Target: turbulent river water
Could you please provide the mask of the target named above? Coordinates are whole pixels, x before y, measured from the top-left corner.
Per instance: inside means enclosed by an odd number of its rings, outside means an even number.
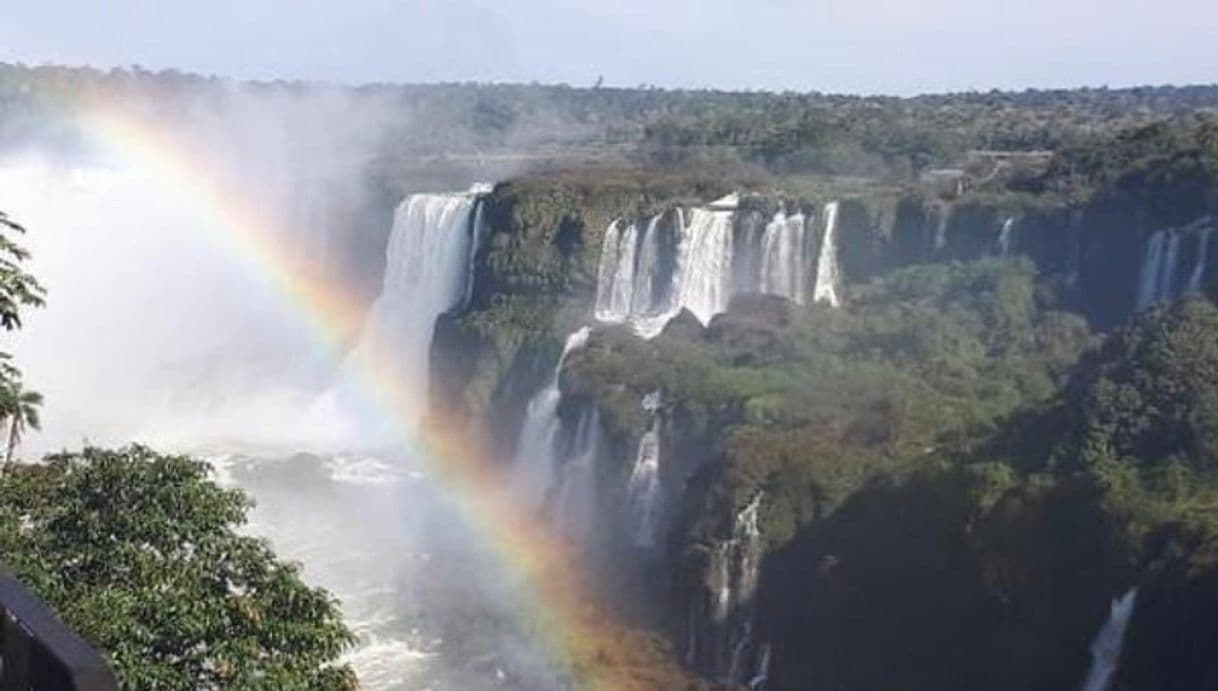
[[[250,517],[249,532],[270,539],[280,556],[301,562],[306,580],[339,596],[348,623],[360,640],[348,657],[366,689],[458,690],[546,688],[537,670],[544,663],[539,653],[529,650],[524,632],[514,630],[516,613],[511,609],[508,585],[496,580],[497,567],[464,522],[457,507],[414,461],[402,456],[300,454],[278,458],[225,455],[211,457],[222,483],[244,489],[258,502]]]

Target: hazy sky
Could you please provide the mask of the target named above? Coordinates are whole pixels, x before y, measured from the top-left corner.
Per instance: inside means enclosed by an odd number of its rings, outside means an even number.
[[[348,82],[472,80],[565,82],[586,87],[602,74],[608,84],[900,93],[968,89],[1218,82],[1218,0],[333,0],[0,0],[0,60],[106,66],[138,64],[155,69],[167,67],[246,78],[308,78]]]

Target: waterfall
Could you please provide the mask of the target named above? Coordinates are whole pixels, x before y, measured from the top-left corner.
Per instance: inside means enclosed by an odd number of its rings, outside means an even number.
[[[1081,691],[1107,691],[1117,670],[1127,628],[1134,609],[1137,592],[1136,586],[1120,598],[1113,599],[1109,617],[1097,635],[1091,647],[1092,663]]]
[[[1198,251],[1193,270],[1190,276],[1186,290],[1191,293],[1197,293],[1202,292],[1209,251],[1209,247],[1210,237],[1214,229],[1212,226],[1200,230]]]
[[[1007,217],[1003,223],[999,232],[996,242],[996,252],[999,257],[1008,257],[1012,246],[1015,223],[1015,217]]]
[[[654,338],[681,309],[687,309],[704,325],[727,308],[734,293],[754,291],[782,296],[801,304],[807,302],[811,261],[809,255],[809,221],[803,213],[780,211],[760,231],[751,215],[744,223],[738,238],[734,225],[738,198],[732,194],[708,205],[667,215],[676,219],[677,240],[675,261],[669,276],[665,269],[665,237],[672,238],[672,222],[665,223],[666,213],[653,216],[644,224],[614,220],[604,234],[598,274],[595,313],[597,320],[608,323],[627,323],[643,338]],[[825,205],[823,232],[816,261],[812,299],[835,307],[840,305],[837,233],[838,202]]]
[[[621,219],[614,219],[606,229],[602,242],[602,251],[599,260],[595,315],[598,320],[606,322],[618,322],[626,317],[614,308],[614,286],[620,263]]]
[[[475,285],[475,275],[478,251],[484,244],[486,229],[484,214],[485,205],[476,202],[471,234],[472,240],[469,244],[467,255],[467,268],[465,280],[465,288],[460,306],[462,310],[467,310],[473,302]],[[489,193],[493,188],[489,185],[477,184],[471,189],[471,193],[479,195]]]
[[[633,288],[631,292],[630,313],[646,315],[668,307],[661,302],[667,293],[661,284],[660,277],[661,242],[659,226],[662,215],[656,215],[651,218],[639,241],[636,253]]]
[[[664,261],[665,238],[672,236],[671,223],[664,223],[666,214],[654,215],[643,225],[615,220],[605,232],[599,266],[595,315],[598,321],[609,323],[627,323],[643,338],[653,338],[683,308],[687,308],[705,324],[715,315],[725,310],[731,293],[734,198],[724,198],[707,207],[692,210],[688,217],[679,210],[674,214],[677,230],[675,266],[670,273]]]
[[[644,548],[655,547],[658,537],[662,496],[659,474],[659,444],[658,425],[655,425],[644,434],[640,440],[635,463],[628,484],[628,504],[633,525],[632,538],[634,546]]]
[[[670,303],[673,292],[672,284],[677,278],[671,271],[666,271],[664,252],[664,236],[671,231],[662,224],[665,214],[657,214],[649,219],[644,227],[634,222],[624,227],[621,219],[612,222],[604,236],[598,274],[595,314],[597,320],[606,323],[629,323],[635,331],[646,338],[654,337],[677,311]]]
[[[716,315],[726,310],[731,293],[731,267],[733,243],[732,224],[734,211],[722,200],[710,208],[696,208],[691,210],[688,224],[682,228],[680,251],[681,260],[678,299],[679,306],[688,309],[705,325]]]
[[[1203,217],[1186,226],[1161,230],[1152,234],[1147,242],[1145,255],[1139,277],[1136,305],[1137,310],[1144,310],[1158,303],[1172,300],[1184,294],[1201,292],[1208,262],[1210,236],[1215,229],[1213,218]],[[1195,243],[1196,252],[1190,267],[1181,267],[1181,247],[1186,240]],[[1187,270],[1187,279],[1181,284],[1182,270]]]
[[[710,651],[692,651],[691,657],[710,664],[710,671],[716,676],[734,683],[746,683],[750,677],[748,660],[756,658],[759,648],[753,636],[754,603],[753,599],[759,579],[762,550],[759,514],[764,494],[759,493],[733,517],[731,536],[712,545],[706,583],[711,592],[711,605],[707,625],[712,633],[709,637]]]
[[[594,407],[580,416],[573,434],[565,431],[558,413],[562,397],[559,384],[561,373],[569,356],[586,346],[591,332],[590,327],[584,327],[569,335],[549,383],[529,401],[513,463],[512,487],[523,503],[536,510],[546,510],[557,526],[571,537],[583,538],[591,533],[596,520],[596,461],[601,444],[599,415]]]
[[[631,308],[634,301],[634,289],[635,263],[638,241],[638,226],[633,222],[622,231],[620,221],[615,221],[606,232],[600,271],[598,273],[598,293],[596,315],[599,320],[609,322],[623,322],[631,315]]]
[[[561,465],[557,494],[557,501],[553,517],[559,529],[571,538],[586,539],[592,535],[598,519],[597,500],[596,462],[600,445],[600,427],[599,414],[594,407],[580,415],[575,432],[565,455],[566,461]]]
[[[583,327],[569,335],[549,383],[529,400],[513,463],[513,488],[522,501],[535,509],[542,508],[550,491],[556,486],[558,469],[558,446],[561,423],[558,412],[561,395],[559,384],[561,372],[569,355],[585,346],[591,333],[589,327]]]
[[[752,678],[748,683],[748,687],[750,691],[761,691],[764,687],[768,679],[771,662],[772,649],[769,643],[762,644],[756,669]]]
[[[815,302],[826,303],[832,307],[840,307],[840,300],[838,284],[839,278],[837,238],[837,229],[839,204],[836,200],[826,205],[824,211],[824,230],[817,262],[813,296]]]
[[[765,282],[762,271],[762,256],[766,232],[771,229],[772,221],[766,221],[759,212],[752,212],[736,219],[735,239],[732,262],[733,293],[746,293],[760,290],[764,291]]]
[[[481,187],[467,193],[451,194],[419,194],[410,196],[396,208],[387,250],[385,271],[380,294],[372,306],[357,344],[348,359],[348,368],[372,364],[387,371],[380,373],[387,381],[412,383],[410,387],[396,387],[412,396],[410,406],[419,415],[426,406],[430,346],[437,317],[446,311],[460,305],[470,296],[472,256],[476,251],[474,219]],[[323,402],[337,400],[332,392],[323,397]]]
[[[766,226],[761,242],[761,260],[759,292],[780,295],[801,304],[805,301],[807,260],[806,253],[806,223],[803,213],[796,213],[789,216],[780,210]]]
[[[630,537],[633,545],[642,548],[654,548],[658,542],[663,516],[663,490],[659,473],[660,455],[660,440],[659,391],[645,397],[643,406],[652,415],[652,424],[640,439],[635,461],[627,487],[627,506]]]
[[[1147,249],[1140,275],[1137,303],[1137,309],[1141,310],[1147,308],[1159,299],[1159,288],[1161,281],[1160,275],[1163,271],[1163,251],[1168,231],[1161,231],[1153,234],[1148,241]]]

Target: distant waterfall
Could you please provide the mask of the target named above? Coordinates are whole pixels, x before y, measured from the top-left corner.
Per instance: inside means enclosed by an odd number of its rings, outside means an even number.
[[[706,208],[693,209],[687,215],[681,211],[653,216],[643,225],[615,220],[605,232],[599,268],[595,312],[597,320],[608,323],[627,323],[643,338],[653,338],[684,307],[705,324],[716,314],[725,311],[732,291],[732,227],[735,198],[724,198]],[[668,245],[675,245],[672,257],[665,257]]]
[[[826,205],[824,211],[824,229],[817,264],[813,295],[813,301],[826,303],[832,307],[840,307],[839,286],[838,248],[837,242],[839,203],[835,200]]]
[[[1123,596],[1113,601],[1108,619],[1098,634],[1091,647],[1092,664],[1081,691],[1107,691],[1117,670],[1128,625],[1134,610],[1137,592],[1137,588],[1133,588]]]
[[[1198,252],[1194,267],[1189,279],[1186,289],[1189,293],[1197,293],[1202,291],[1203,287],[1203,282],[1208,261],[1210,238],[1214,230],[1213,226],[1204,228],[1199,231],[1199,237]]]
[[[761,645],[757,664],[754,675],[748,682],[748,689],[751,691],[762,691],[768,679],[771,664],[772,648],[768,642]]]
[[[392,381],[411,382],[410,393],[418,399],[412,405],[421,414],[426,400],[429,354],[435,321],[439,315],[465,302],[470,288],[471,255],[476,251],[474,222],[479,188],[468,193],[454,194],[419,194],[408,197],[396,210],[386,255],[386,264],[381,293],[371,308],[359,341],[350,359],[357,363],[371,363],[380,368],[390,368],[380,375]]]
[[[568,440],[564,455],[565,460],[559,469],[556,504],[554,508],[553,517],[558,529],[570,537],[578,539],[586,539],[593,535],[598,520],[596,466],[601,440],[599,413],[595,408],[591,408],[580,416],[574,435]]]
[[[1176,230],[1171,229],[1157,232],[1149,239],[1140,279],[1137,306],[1140,311],[1158,302],[1170,299],[1173,295],[1173,287],[1175,282],[1176,262],[1180,237]]]
[[[711,596],[703,609],[695,605],[691,610],[691,627],[686,658],[705,668],[706,672],[730,682],[744,684],[756,677],[765,648],[754,638],[754,596],[758,585],[763,546],[759,523],[763,494],[759,493],[734,516],[731,535],[728,539],[716,542],[711,549],[705,584]],[[707,635],[698,635],[699,630],[705,631]]]
[[[688,223],[682,230],[679,302],[680,306],[689,309],[705,326],[716,315],[726,310],[731,295],[731,269],[733,242],[732,232],[733,210],[713,207],[691,209]]]
[[[560,374],[569,355],[585,346],[591,333],[589,327],[584,327],[569,335],[550,382],[529,401],[513,464],[513,487],[523,502],[536,509],[543,506],[548,495],[557,484],[559,467],[558,448],[561,426],[558,410],[561,399],[559,384]]]
[[[680,308],[672,304],[675,291],[677,257],[667,250],[676,243],[670,217],[681,223],[681,214],[656,214],[642,226],[634,222],[626,226],[622,220],[615,220],[605,232],[599,266],[595,315],[598,321],[609,323],[628,323],[641,335],[647,338],[654,337]]]
[[[620,322],[626,320],[632,313],[632,308],[636,301],[634,296],[638,230],[637,224],[632,223],[623,230],[620,220],[615,220],[606,231],[602,259],[598,276],[598,295],[596,309],[597,319],[608,322]]]
[[[804,213],[788,214],[780,210],[767,225],[761,241],[761,255],[759,292],[783,296],[797,303],[803,304],[806,298],[808,261],[806,242],[806,223]]]
[[[653,338],[684,307],[705,325],[727,308],[734,293],[755,292],[778,295],[800,304],[808,301],[810,286],[812,300],[839,307],[838,228],[838,202],[825,205],[817,255],[812,257],[814,243],[810,231],[818,222],[799,211],[779,210],[761,230],[761,221],[751,214],[743,220],[739,229],[735,227],[738,198],[733,194],[702,207],[653,216],[644,223],[615,220],[604,233],[598,276],[595,315],[600,322],[629,324],[642,338]]]
[[[658,543],[663,517],[663,490],[660,477],[660,437],[659,392],[646,396],[643,405],[652,417],[651,426],[640,439],[635,461],[627,487],[627,516],[631,542],[635,547],[652,548]]]
[[[1004,221],[1001,227],[995,243],[995,254],[1000,257],[1005,257],[1009,256],[1011,250],[1014,237],[1015,225],[1016,221],[1014,217],[1008,217]]]
[[[1199,292],[1203,289],[1206,270],[1209,264],[1210,238],[1215,229],[1214,221],[1208,217],[1204,217],[1185,227],[1161,230],[1151,235],[1148,241],[1139,280],[1136,304],[1137,310],[1144,310],[1156,304],[1173,300],[1185,294]],[[1183,265],[1191,259],[1191,265]]]

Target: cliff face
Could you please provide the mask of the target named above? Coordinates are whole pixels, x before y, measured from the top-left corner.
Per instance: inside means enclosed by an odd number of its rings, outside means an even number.
[[[769,688],[1077,688],[1088,668],[1090,639],[1103,623],[1110,598],[1147,577],[1151,556],[1092,483],[1030,470],[1002,457],[976,458],[1004,426],[1054,399],[1090,337],[1085,321],[1103,329],[1122,322],[1143,302],[1157,256],[1177,277],[1162,281],[1156,300],[1207,287],[1209,199],[1185,194],[1177,208],[1134,195],[1104,197],[1074,208],[1014,196],[943,201],[910,193],[842,196],[835,209],[842,309],[753,293],[734,275],[735,295],[726,311],[703,324],[688,311],[679,312],[656,338],[642,339],[627,325],[597,323],[596,307],[603,238],[614,219],[640,223],[717,199],[726,191],[706,182],[533,180],[502,184],[484,201],[482,235],[468,308],[440,318],[432,350],[433,405],[486,434],[491,448],[518,449],[546,386],[555,386],[554,461],[575,476],[575,464],[590,463],[582,489],[555,486],[541,508],[558,521],[578,519],[596,526],[588,548],[605,561],[608,583],[648,625],[666,633],[689,666],[708,678]],[[1147,586],[1144,614],[1135,614],[1123,683],[1129,688],[1154,688],[1153,679],[1208,680],[1209,666],[1177,650],[1188,670],[1165,678],[1157,642],[1214,630],[1212,572],[1174,566]],[[731,227],[734,256],[778,214],[825,219],[828,201],[756,192],[741,198]],[[800,236],[798,251],[817,258],[828,235]],[[585,325],[595,328],[574,348],[570,337]]]

